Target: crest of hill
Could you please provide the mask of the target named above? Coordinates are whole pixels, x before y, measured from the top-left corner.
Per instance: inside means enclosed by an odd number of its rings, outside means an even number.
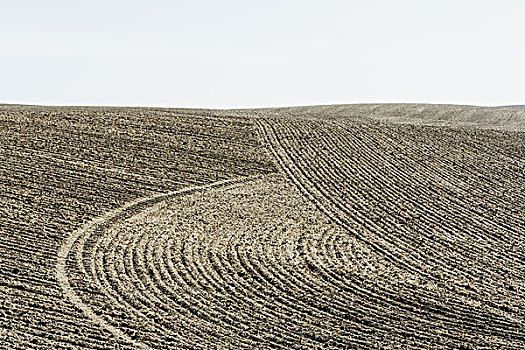
[[[331,105],[302,107],[272,108],[264,110],[276,115],[288,114],[297,117],[329,119],[350,118],[364,121],[371,120],[389,123],[443,126],[483,128],[510,131],[525,131],[525,106],[491,107],[483,107],[452,105],[408,104],[357,104],[353,105]]]
[[[503,106],[506,108],[524,109],[525,109],[525,105],[511,105],[507,106]]]

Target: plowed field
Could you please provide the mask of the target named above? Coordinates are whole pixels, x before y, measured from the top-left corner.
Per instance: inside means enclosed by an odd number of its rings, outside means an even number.
[[[349,105],[250,110],[177,110],[173,109],[0,106],[0,347],[7,349],[186,349],[390,349],[525,349],[525,110],[449,106],[401,105]]]

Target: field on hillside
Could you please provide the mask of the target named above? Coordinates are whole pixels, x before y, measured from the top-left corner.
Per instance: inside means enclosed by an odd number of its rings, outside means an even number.
[[[415,105],[362,105],[301,107],[252,110],[201,110],[134,108],[41,107],[0,105],[0,348],[11,349],[320,349],[525,349],[525,111],[518,109]]]

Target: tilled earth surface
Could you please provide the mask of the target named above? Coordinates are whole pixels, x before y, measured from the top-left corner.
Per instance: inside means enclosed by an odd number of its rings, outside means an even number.
[[[294,348],[524,349],[525,343],[525,111],[451,106],[388,105],[360,105],[233,111],[112,108],[68,108],[0,106],[0,347],[8,349],[59,348],[209,348],[213,349]]]

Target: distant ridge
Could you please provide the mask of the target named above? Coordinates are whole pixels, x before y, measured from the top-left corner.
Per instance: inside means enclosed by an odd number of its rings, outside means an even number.
[[[490,129],[510,131],[525,131],[525,106],[505,107],[483,107],[452,105],[418,104],[354,104],[350,105],[329,105],[263,109],[259,110],[282,115],[283,113],[303,117],[323,119],[338,119],[373,120],[386,123],[457,127]]]
[[[187,113],[191,112],[208,113],[231,111],[259,115],[266,115],[271,114],[276,116],[287,115],[318,119],[351,119],[363,121],[372,120],[386,123],[473,128],[492,129],[506,131],[514,131],[525,132],[525,105],[514,105],[487,107],[464,105],[430,104],[398,103],[368,104],[322,105],[286,107],[255,108],[226,110],[227,109],[199,109],[164,107],[133,107],[89,106],[51,106],[4,104],[0,104],[0,109],[5,110],[28,109],[61,111],[71,109],[82,110],[86,112],[105,111],[155,111]]]

